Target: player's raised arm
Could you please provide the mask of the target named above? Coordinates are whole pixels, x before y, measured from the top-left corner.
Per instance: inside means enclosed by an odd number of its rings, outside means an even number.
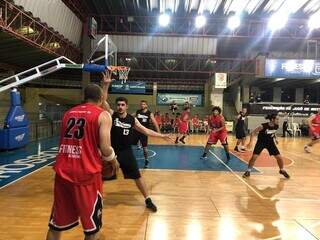
[[[108,70],[106,72],[102,73],[103,77],[101,82],[103,93],[103,108],[107,111],[112,115],[114,111],[111,108],[108,102],[108,91],[112,80],[111,78],[112,72]]]

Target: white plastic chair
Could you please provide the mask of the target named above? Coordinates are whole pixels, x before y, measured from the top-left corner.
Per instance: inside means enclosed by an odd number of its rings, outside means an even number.
[[[296,136],[296,133],[299,133],[299,136],[301,136],[301,130],[298,123],[292,123],[293,132],[293,136]]]

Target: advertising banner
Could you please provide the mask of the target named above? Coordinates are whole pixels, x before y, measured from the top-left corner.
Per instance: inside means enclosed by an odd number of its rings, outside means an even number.
[[[127,81],[127,82],[122,84],[121,82],[117,81],[116,81],[112,83],[111,88],[111,92],[113,93],[117,93],[136,94],[144,94],[146,91],[146,84],[143,82],[133,82]]]
[[[173,101],[177,104],[179,105],[183,105],[185,102],[189,102],[191,106],[202,106],[202,102],[203,96],[200,94],[183,94],[165,93],[159,93],[157,96],[157,104],[162,105],[170,105]]]

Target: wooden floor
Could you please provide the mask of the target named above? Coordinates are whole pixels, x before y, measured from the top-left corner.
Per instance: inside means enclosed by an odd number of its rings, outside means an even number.
[[[158,213],[152,214],[145,209],[143,199],[131,181],[126,181],[122,179],[104,184],[104,203],[102,239],[131,240],[135,239],[162,240],[172,239],[191,240],[271,239],[320,239],[320,154],[319,145],[314,147],[312,154],[305,154],[302,147],[308,139],[280,139],[280,148],[285,156],[293,160],[294,164],[287,168],[293,178],[285,181],[277,172],[277,167],[259,169],[264,173],[252,175],[250,179],[245,181],[241,177],[241,173],[227,172],[167,171],[155,171],[149,170],[143,171],[143,175],[146,179],[150,188],[153,198],[159,209]],[[41,240],[45,238],[52,200],[53,172],[51,168],[47,167],[5,188],[0,191],[0,240]],[[80,226],[65,233],[62,239],[82,239],[82,231]],[[206,140],[206,136],[192,136],[186,141],[193,145],[203,145]],[[152,139],[151,142],[159,144],[164,143]],[[230,145],[234,144],[235,139],[231,138]]]

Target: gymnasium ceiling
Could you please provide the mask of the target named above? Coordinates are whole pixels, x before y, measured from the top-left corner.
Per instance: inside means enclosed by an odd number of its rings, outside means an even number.
[[[83,18],[84,16],[101,14],[106,15],[126,15],[135,16],[156,15],[163,12],[168,11],[178,16],[183,16],[195,14],[201,14],[206,13],[215,16],[226,16],[233,13],[242,13],[254,17],[266,17],[274,12],[281,11],[289,12],[294,17],[304,18],[305,17],[320,11],[320,0],[128,0],[97,0],[93,1],[81,0],[77,1],[69,0],[63,0],[78,16]]]

